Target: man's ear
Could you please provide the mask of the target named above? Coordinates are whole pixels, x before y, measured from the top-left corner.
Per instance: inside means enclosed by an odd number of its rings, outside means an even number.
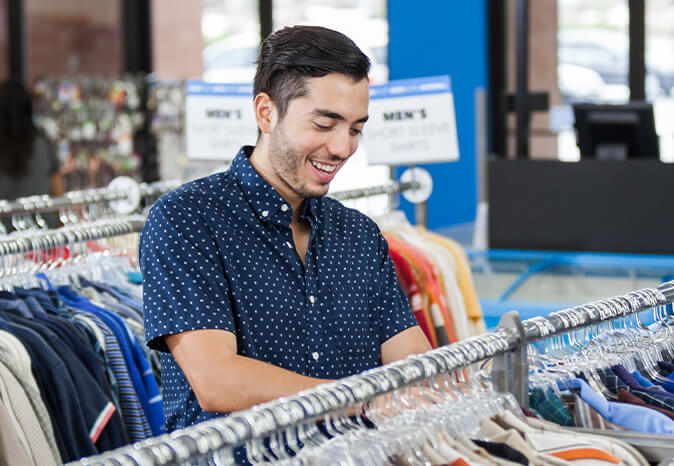
[[[254,108],[256,121],[261,133],[268,134],[272,132],[276,107],[274,103],[268,94],[263,91],[255,96],[254,101]]]

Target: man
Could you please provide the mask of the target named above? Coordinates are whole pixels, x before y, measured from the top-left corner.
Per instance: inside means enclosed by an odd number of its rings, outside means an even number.
[[[147,345],[162,352],[162,388],[167,431],[242,409],[430,349],[399,287],[386,243],[375,224],[364,215],[324,196],[334,175],[357,149],[359,136],[368,117],[368,59],[347,36],[325,28],[301,26],[282,29],[262,43],[254,86],[254,110],[260,133],[256,147],[242,147],[228,171],[189,183],[161,198],[152,208],[141,238],[140,260],[143,273]]]

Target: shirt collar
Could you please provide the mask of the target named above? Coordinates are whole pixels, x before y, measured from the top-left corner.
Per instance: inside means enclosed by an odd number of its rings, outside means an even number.
[[[249,160],[254,148],[253,146],[243,146],[239,151],[233,161],[230,169],[238,183],[246,199],[260,221],[281,226],[289,227],[292,217],[292,209],[288,202],[255,170]],[[321,198],[312,198],[304,201],[301,207],[300,218],[317,220],[318,204]]]

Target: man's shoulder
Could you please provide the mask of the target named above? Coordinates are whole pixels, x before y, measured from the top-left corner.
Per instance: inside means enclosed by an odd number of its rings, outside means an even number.
[[[229,172],[220,172],[205,177],[190,181],[171,191],[161,196],[157,202],[166,205],[170,204],[178,207],[197,203],[212,202],[223,199],[231,190],[233,186],[233,177],[229,176]]]
[[[146,224],[146,228],[169,223],[180,230],[184,226],[189,226],[198,223],[205,225],[211,224],[215,218],[220,218],[233,210],[231,204],[237,197],[232,195],[235,182],[228,172],[222,172],[188,182],[175,189],[161,196],[152,206]]]

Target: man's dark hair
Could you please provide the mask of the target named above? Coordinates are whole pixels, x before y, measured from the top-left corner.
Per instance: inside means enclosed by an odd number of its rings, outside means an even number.
[[[291,100],[306,95],[306,78],[322,77],[331,73],[337,73],[349,76],[355,83],[367,77],[370,66],[370,61],[351,39],[339,32],[322,27],[312,26],[291,26],[274,32],[263,41],[258,58],[256,74],[254,80],[254,95],[264,92],[268,94],[277,107],[281,118],[284,116]]]
[[[33,140],[36,130],[33,123],[32,97],[23,84],[19,80],[9,79],[0,84],[0,171],[13,176],[20,176],[26,173],[29,160],[32,156]]]

